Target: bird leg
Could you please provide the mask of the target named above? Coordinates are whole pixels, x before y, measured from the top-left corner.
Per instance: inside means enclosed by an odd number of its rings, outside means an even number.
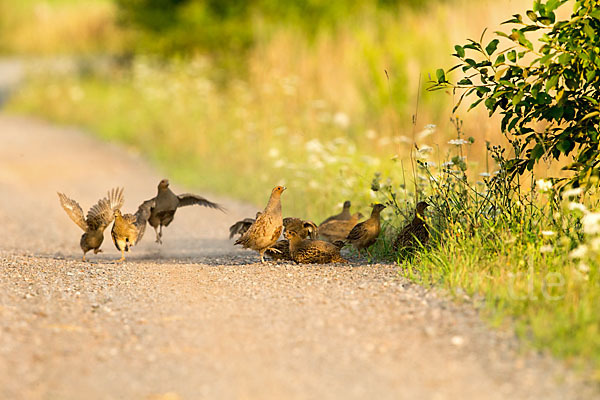
[[[272,247],[265,249],[265,253],[267,250],[277,253],[282,254],[282,251],[276,248]]]
[[[259,252],[261,260],[261,263],[265,263],[264,256],[264,254],[265,250]]]
[[[82,261],[85,262],[86,262],[85,253],[84,251],[82,258]]]
[[[160,233],[157,227],[154,228],[156,233],[156,243],[162,244],[162,239],[161,241],[162,233],[162,224],[160,227]]]
[[[121,262],[125,261],[124,249],[121,249],[121,254],[122,254],[121,258],[116,262]]]
[[[100,249],[94,249],[94,254],[99,254],[97,253],[104,252]]]

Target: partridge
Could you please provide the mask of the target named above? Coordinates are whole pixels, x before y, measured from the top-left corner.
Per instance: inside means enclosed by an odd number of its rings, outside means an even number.
[[[302,239],[309,237],[312,239],[316,239],[317,226],[311,221],[306,221],[298,218],[288,217],[283,219],[284,233],[290,230],[296,231]],[[292,261],[289,248],[289,242],[286,238],[282,240],[279,240],[270,248],[266,250],[265,254],[274,260],[285,260]]]
[[[340,254],[340,247],[337,246],[331,243],[319,240],[303,239],[300,236],[295,230],[286,230],[285,235],[289,242],[289,250],[292,260],[298,263],[322,264],[327,263],[344,263],[348,260],[343,259]]]
[[[402,250],[412,250],[418,246],[427,244],[429,237],[429,232],[428,227],[424,219],[424,213],[429,204],[421,200],[416,206],[415,215],[412,221],[400,231],[393,244],[393,248],[395,252]]]
[[[381,229],[380,222],[380,213],[386,207],[381,204],[374,204],[370,218],[363,222],[359,223],[351,230],[346,239],[350,243],[360,252],[363,249],[367,249],[367,253],[370,255],[368,248],[375,243]]]
[[[111,233],[112,238],[116,248],[121,252],[121,258],[118,262],[125,261],[125,252],[128,252],[130,248],[138,243],[143,237],[145,230],[147,221],[151,214],[151,210],[155,205],[154,199],[146,201],[139,206],[135,214],[122,214],[119,209],[115,210],[114,215],[114,221]]]
[[[93,250],[95,254],[101,252],[100,247],[104,239],[104,231],[113,220],[115,210],[121,208],[124,200],[123,195],[123,189],[115,188],[108,192],[107,197],[100,199],[88,212],[85,218],[81,206],[74,200],[61,193],[57,193],[62,207],[73,222],[75,222],[84,232],[80,240],[80,246],[83,251],[82,261],[86,261],[85,255],[88,251]]]
[[[318,235],[320,239],[333,243],[333,242],[346,239],[348,235],[353,228],[363,216],[361,213],[356,213],[348,220],[332,220],[323,224],[319,226],[318,231]]]
[[[257,217],[255,221],[248,229],[233,245],[241,244],[245,248],[249,248],[259,252],[261,260],[264,263],[264,254],[266,250],[274,245],[280,236],[283,229],[283,224],[281,204],[281,194],[287,188],[280,186],[276,186],[272,191],[270,198],[263,212]]]
[[[173,221],[177,208],[192,205],[199,205],[219,210],[223,212],[226,211],[222,206],[197,195],[188,193],[177,195],[170,190],[168,179],[162,179],[158,185],[158,191],[157,196],[149,200],[154,200],[154,205],[151,209],[151,213],[148,222],[155,230],[156,234],[156,242],[162,244],[162,230],[163,226],[167,226]]]
[[[353,217],[350,213],[351,202],[348,200],[344,202],[342,212],[336,215],[331,216],[324,220],[320,225],[320,226],[330,221],[335,220],[349,220]]]

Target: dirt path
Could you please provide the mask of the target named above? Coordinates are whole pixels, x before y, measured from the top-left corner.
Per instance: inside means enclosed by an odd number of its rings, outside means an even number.
[[[195,206],[179,210],[173,225],[165,229],[164,246],[155,245],[151,228],[123,266],[112,263],[119,255],[106,232],[103,254],[90,256],[92,263],[80,263],[79,231],[59,206],[56,190],[67,192],[86,209],[112,186],[125,186],[125,211],[133,211],[139,202],[154,195],[160,175],[130,151],[100,142],[80,132],[22,118],[0,115],[0,370],[0,399],[463,399],[561,399],[592,398],[596,395],[556,362],[532,353],[519,355],[517,342],[509,332],[487,330],[472,308],[454,305],[432,290],[428,292],[399,278],[395,266],[377,265],[328,266],[259,265],[255,253],[234,249],[227,237],[227,227],[238,218],[254,214],[256,208],[213,196],[230,210],[227,215]]]

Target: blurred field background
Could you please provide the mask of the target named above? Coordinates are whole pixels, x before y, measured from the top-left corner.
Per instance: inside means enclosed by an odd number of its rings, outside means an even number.
[[[459,298],[479,299],[495,325],[510,321],[525,340],[583,367],[593,366],[591,375],[600,382],[600,292],[599,287],[600,229],[583,231],[581,217],[598,207],[597,200],[583,200],[579,193],[561,200],[555,192],[532,194],[525,190],[510,198],[503,215],[483,214],[480,198],[490,191],[484,179],[498,171],[485,145],[506,145],[497,116],[490,118],[485,110],[466,111],[469,101],[454,115],[450,112],[459,96],[448,92],[427,92],[430,73],[453,66],[453,46],[470,38],[478,39],[485,28],[491,33],[512,14],[532,8],[532,0],[429,0],[302,1],[99,0],[0,0],[0,53],[26,62],[28,78],[6,105],[9,112],[37,115],[55,122],[82,127],[105,140],[118,142],[154,161],[167,176],[188,186],[247,200],[262,208],[273,185],[284,184],[289,188],[283,198],[284,214],[316,220],[338,211],[343,201],[351,198],[354,210],[368,214],[371,202],[388,200],[392,192],[399,207],[384,210],[388,240],[409,215],[416,187],[440,204],[451,203],[452,220],[442,221],[431,216],[440,244],[400,269],[414,280],[447,288]],[[525,188],[559,169],[542,161],[534,175],[521,178]],[[389,256],[389,240],[377,242],[376,254]],[[458,176],[466,176],[471,185],[468,189]],[[418,168],[416,160],[428,163],[426,168]]]
[[[483,1],[461,0],[420,1],[416,0],[275,2],[196,1],[26,0],[17,2],[0,0],[1,49],[5,54],[34,59],[68,58],[76,62],[71,68],[48,71],[42,67],[30,69],[28,84],[11,100],[10,110],[41,115],[54,121],[86,127],[104,139],[123,142],[154,160],[170,176],[187,184],[262,204],[274,184],[284,183],[289,187],[286,212],[319,220],[348,198],[364,208],[373,201],[369,185],[376,171],[410,187],[414,178],[409,157],[415,144],[432,146],[431,161],[441,165],[456,148],[446,143],[457,135],[450,121],[455,98],[451,93],[427,92],[428,80],[437,68],[453,65],[452,46],[468,37],[478,37],[486,26],[493,30],[504,17],[529,4],[523,0]],[[486,158],[485,141],[502,141],[497,122],[489,119],[485,111],[460,112],[466,135],[476,139],[467,157],[476,175],[493,167]],[[140,3],[156,6],[141,13]]]

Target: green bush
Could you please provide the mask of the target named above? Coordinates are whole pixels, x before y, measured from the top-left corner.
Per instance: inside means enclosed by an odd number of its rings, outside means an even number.
[[[471,104],[470,108],[483,104],[489,111],[490,115],[498,111],[503,115],[502,129],[514,149],[514,156],[507,164],[507,169],[512,177],[531,169],[543,157],[550,157],[557,160],[563,157],[572,157],[572,163],[566,168],[574,172],[568,182],[575,186],[597,184],[600,171],[600,45],[600,3],[596,0],[573,1],[574,10],[569,20],[556,20],[556,8],[568,3],[568,0],[535,0],[532,9],[526,11],[528,23],[520,13],[504,23],[515,25],[511,32],[495,32],[495,38],[487,44],[483,44],[483,35],[479,41],[471,40],[467,44],[455,46],[455,55],[461,62],[450,70],[460,68],[466,75],[456,84],[449,84],[444,70],[438,70],[434,88],[466,89],[460,98],[474,94],[478,98]],[[541,46],[534,46],[531,37],[534,32],[540,35]],[[499,51],[500,41],[508,41],[509,46]]]

